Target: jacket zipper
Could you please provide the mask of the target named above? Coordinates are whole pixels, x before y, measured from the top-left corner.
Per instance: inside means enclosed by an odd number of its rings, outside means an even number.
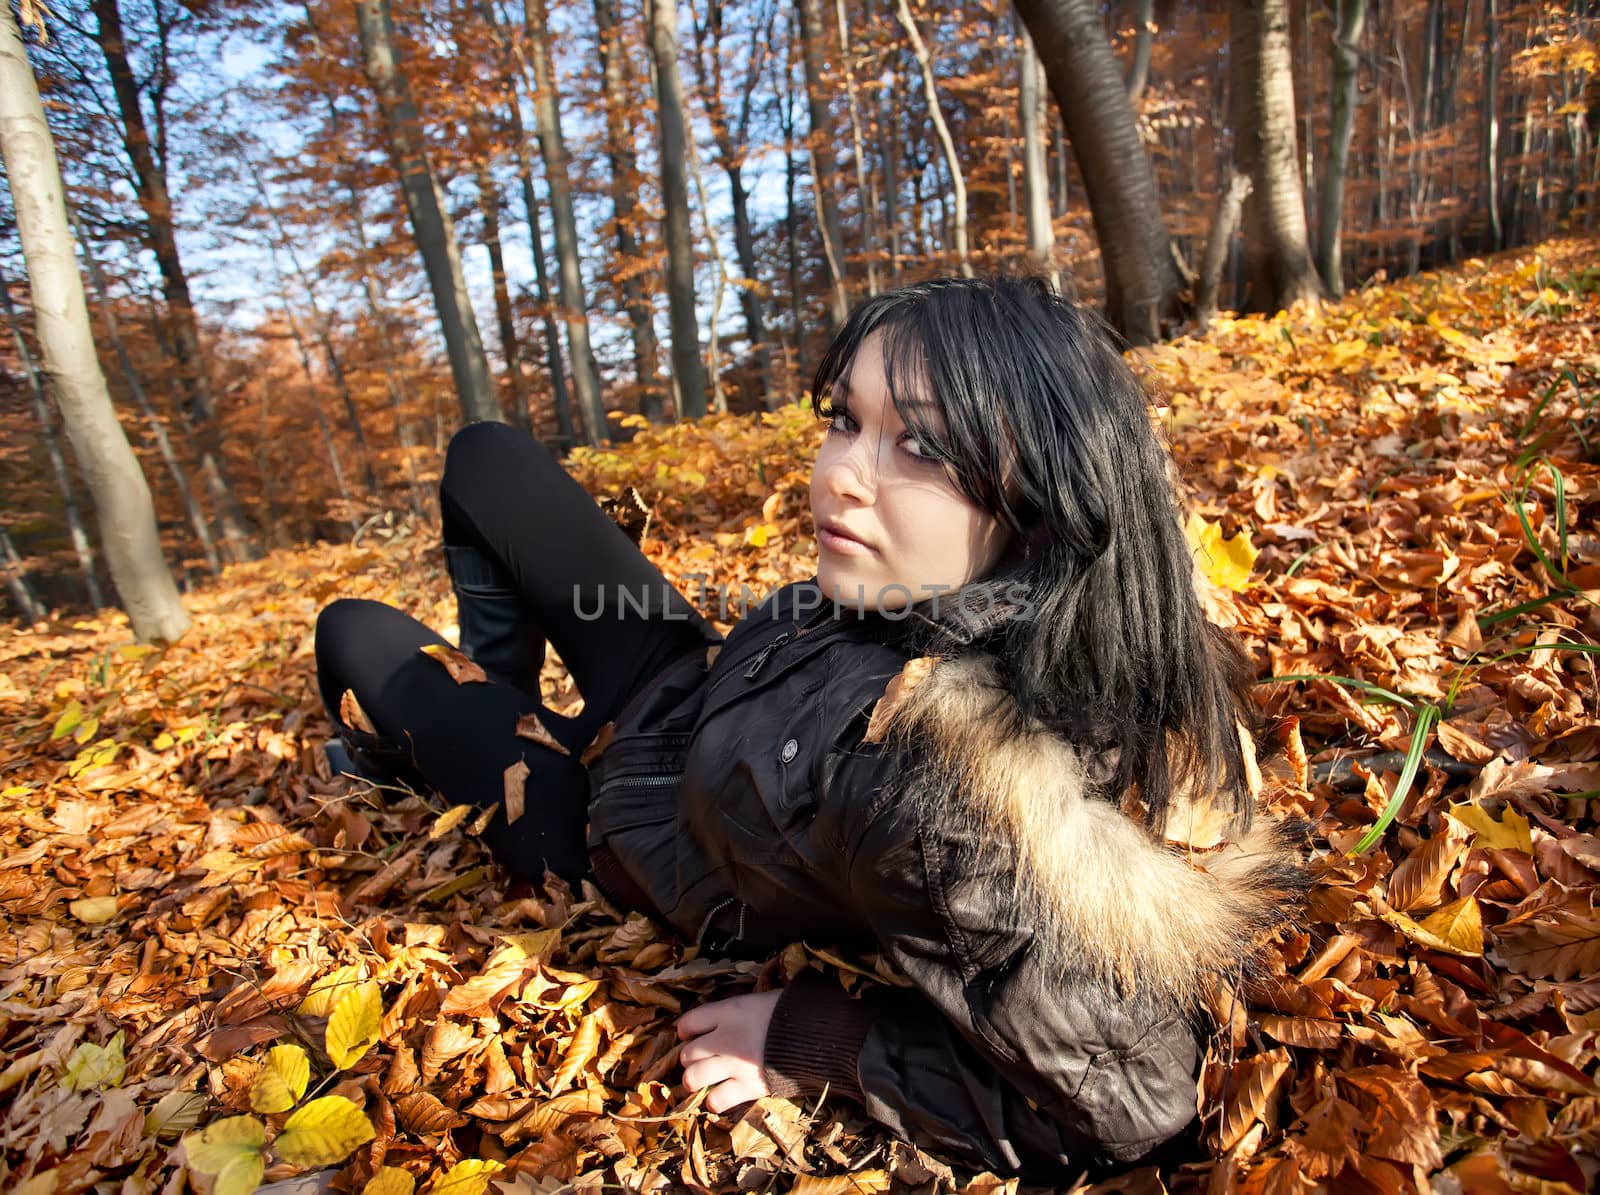
[[[761,669],[773,653],[781,646],[793,637],[793,632],[785,631],[761,650],[744,674],[746,679],[755,679]]]
[[[599,799],[602,794],[613,789],[676,784],[681,781],[684,772],[678,771],[632,776],[622,776],[603,781],[595,791],[595,800]]]
[[[738,901],[739,905],[738,918],[732,940],[742,940],[744,936],[746,914],[749,907],[735,896],[730,896],[719,902],[706,914],[696,938],[696,946],[702,944],[712,921],[717,914],[729,904]]]

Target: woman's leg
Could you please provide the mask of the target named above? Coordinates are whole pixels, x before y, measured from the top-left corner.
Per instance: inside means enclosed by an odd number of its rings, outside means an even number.
[[[552,643],[585,700],[575,733],[595,734],[647,680],[681,655],[704,648],[722,638],[540,443],[507,424],[484,422],[464,426],[451,440],[440,490],[445,551],[458,597],[463,648],[488,670],[536,693],[545,642]]]
[[[381,602],[346,598],[328,605],[319,616],[314,640],[322,699],[337,724],[342,693],[350,689],[384,742],[396,747],[424,779],[450,802],[488,807],[503,799],[505,770],[520,760],[529,768],[524,784],[525,813],[509,824],[502,806],[482,836],[494,856],[520,878],[539,880],[546,866],[574,885],[590,870],[586,846],[588,778],[577,758],[585,746],[572,721],[547,713],[535,696],[502,681],[458,684],[440,662],[422,653],[421,647],[446,641],[415,619]],[[519,718],[535,713],[570,754],[565,755],[514,733]]]

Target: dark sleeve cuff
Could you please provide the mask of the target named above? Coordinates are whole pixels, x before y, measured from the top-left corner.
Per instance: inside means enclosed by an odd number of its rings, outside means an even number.
[[[762,1065],[770,1093],[791,1100],[813,1099],[823,1093],[863,1101],[857,1066],[862,1044],[875,1019],[876,1011],[863,1000],[850,997],[835,979],[808,968],[783,989],[768,1028]]]

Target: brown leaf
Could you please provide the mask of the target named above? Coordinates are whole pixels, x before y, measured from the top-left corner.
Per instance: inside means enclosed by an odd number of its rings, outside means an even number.
[[[584,1016],[573,1034],[560,1066],[550,1080],[549,1089],[552,1094],[559,1094],[597,1056],[600,1038],[599,1024],[594,1014],[590,1013]]]
[[[607,721],[600,728],[593,739],[580,755],[580,762],[586,767],[592,766],[595,761],[601,756],[609,745],[614,733],[614,721]]]
[[[1229,1150],[1239,1143],[1252,1125],[1259,1121],[1270,1126],[1276,1122],[1276,1098],[1281,1082],[1293,1067],[1288,1050],[1274,1049],[1236,1063],[1229,1078],[1229,1096],[1220,1122],[1213,1132],[1219,1153]]]
[[[352,690],[345,689],[340,697],[339,714],[340,720],[347,726],[368,734],[376,735],[377,731],[358,701]]]
[[[564,756],[570,756],[570,751],[553,737],[539,717],[536,710],[521,716],[516,725],[515,733],[519,736],[530,740],[555,751]]]
[[[447,670],[452,678],[458,684],[487,682],[488,678],[485,670],[459,650],[447,644],[427,644],[420,648],[421,652],[442,664]]]
[[[467,1117],[447,1107],[435,1096],[427,1092],[415,1092],[399,1096],[393,1102],[398,1123],[409,1132],[416,1134],[432,1134],[441,1133],[467,1123]]]
[[[524,815],[525,783],[529,774],[528,764],[523,759],[518,759],[505,769],[503,779],[503,793],[507,824],[514,824]]]
[[[1468,847],[1467,837],[1456,828],[1458,824],[1450,819],[1441,819],[1441,830],[1419,846],[1396,868],[1389,881],[1389,902],[1394,908],[1410,911],[1435,907],[1443,901],[1451,872]]]

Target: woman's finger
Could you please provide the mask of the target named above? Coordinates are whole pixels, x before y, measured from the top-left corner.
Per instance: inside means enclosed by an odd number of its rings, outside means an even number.
[[[719,1021],[718,1002],[700,1005],[683,1014],[677,1021],[676,1030],[680,1040],[699,1035],[715,1028]]]
[[[685,1066],[683,1072],[683,1082],[686,1089],[692,1091],[719,1083],[727,1079],[730,1073],[726,1059],[719,1055],[710,1055]]]

